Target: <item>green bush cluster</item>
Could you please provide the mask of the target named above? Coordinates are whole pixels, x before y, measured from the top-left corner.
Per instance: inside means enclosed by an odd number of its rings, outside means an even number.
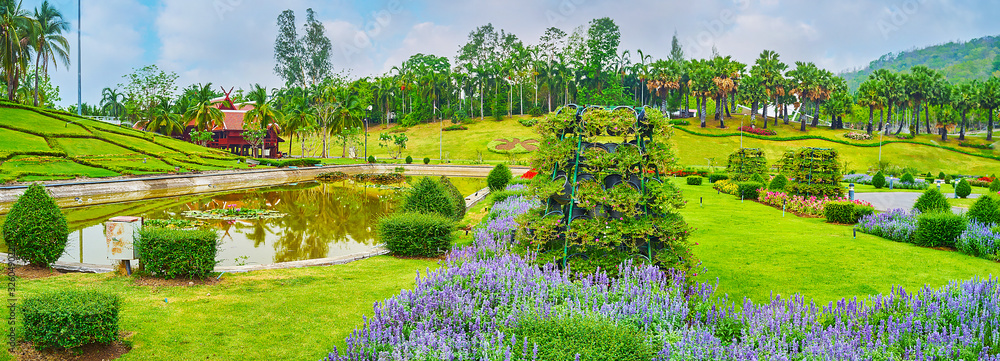
[[[534,353],[535,347],[523,348],[514,347],[512,359],[533,359],[551,361],[573,360],[588,361],[603,361],[607,360],[626,361],[652,360],[656,355],[656,347],[647,341],[644,332],[631,322],[616,322],[600,316],[580,315],[522,319],[513,331],[519,340],[527,339],[529,344],[537,345],[537,358]]]
[[[13,249],[16,257],[36,266],[48,267],[58,259],[64,252],[68,241],[69,229],[65,217],[55,202],[42,185],[36,183],[30,185],[14,204],[7,215],[2,230],[3,238],[9,249]]]
[[[755,148],[741,148],[730,155],[728,160],[727,171],[731,178],[738,182],[749,181],[753,180],[753,176],[767,173],[767,161],[762,150]]]
[[[263,158],[257,160],[260,164],[264,166],[283,167],[291,167],[289,166],[302,167],[313,166],[317,164],[321,164],[323,162],[321,160],[310,158],[280,159],[271,159]]]
[[[408,164],[412,164],[413,160],[412,156],[408,155],[405,159],[405,163]]]
[[[117,295],[92,291],[70,290],[62,290],[43,294],[25,299],[22,306],[25,340],[34,343],[36,348],[46,348],[53,347],[67,349],[78,347],[93,343],[109,343],[118,339],[120,301]]]
[[[838,152],[833,149],[809,148],[802,148],[798,150],[786,152],[782,161],[782,172],[795,180],[786,185],[785,189],[790,194],[822,197],[826,196],[831,198],[843,196],[844,190],[839,184],[842,177]]]
[[[425,157],[423,160],[423,164],[427,165],[428,164],[430,163],[431,159],[429,157]]]
[[[544,114],[542,109],[536,106],[529,109],[528,114],[532,117],[540,117]]]
[[[965,230],[967,226],[966,221],[962,216],[956,215],[950,212],[934,212],[920,215],[917,221],[917,227],[914,233],[914,244],[926,247],[954,247],[957,239]]]
[[[1000,192],[1000,178],[996,179],[994,179],[994,181],[990,183],[989,190],[991,192]]]
[[[772,179],[767,188],[772,191],[783,191],[787,185],[788,181],[784,175],[779,173]]]
[[[886,180],[884,175],[882,171],[878,171],[872,178],[872,184],[876,189],[880,189],[886,186]]]
[[[370,163],[375,163],[376,161],[376,159],[374,155],[369,155],[368,159],[367,157],[367,162]]]
[[[924,213],[940,212],[945,211],[950,211],[951,207],[942,193],[935,188],[930,188],[921,195],[917,200],[914,206],[914,208]]]
[[[955,195],[961,198],[966,198],[972,193],[972,189],[970,183],[966,179],[962,179],[955,187]]]
[[[392,214],[379,220],[377,225],[378,233],[389,251],[395,254],[403,256],[430,257],[436,257],[450,250],[455,225],[452,219],[436,213],[403,212]]]
[[[970,208],[966,216],[970,219],[985,224],[1000,224],[1000,202],[992,195],[984,195],[977,200]]]
[[[454,184],[445,176],[441,176],[439,181],[442,186],[447,192],[451,200],[454,211],[453,218],[457,221],[463,220],[466,210],[465,198]]]
[[[829,202],[824,205],[824,216],[828,222],[844,224],[852,224],[857,223],[860,218],[869,215],[874,214],[875,210],[873,207],[869,206],[859,205],[849,201],[841,201],[837,202]]]
[[[908,172],[906,173],[900,177],[900,182],[911,183],[915,183],[915,177],[910,173]]]
[[[755,200],[759,198],[759,189],[763,188],[763,183],[757,182],[738,182],[737,185],[738,189],[736,194],[742,198],[740,199],[746,199]]]
[[[686,178],[686,181],[688,185],[701,185],[703,180],[703,178],[699,176],[690,176]]]
[[[720,173],[714,173],[708,175],[709,181],[710,183],[714,183],[721,180],[725,180],[729,179],[729,178],[728,174]]]
[[[507,185],[513,177],[511,172],[505,164],[501,163],[496,165],[487,176],[487,184],[491,192],[498,191],[505,189]]]
[[[490,199],[491,203],[495,203],[500,202],[512,197],[523,196],[528,196],[530,193],[526,190],[500,190],[502,191],[494,192],[490,192]]]
[[[402,212],[429,213],[435,213],[447,218],[454,218],[456,209],[452,197],[443,185],[439,182],[434,180],[429,177],[423,177],[414,185],[407,194],[402,207]]]
[[[154,275],[168,279],[180,277],[195,278],[204,278],[211,274],[217,262],[216,258],[219,240],[217,233],[213,230],[206,229],[194,230],[186,230],[151,227],[147,227],[137,232],[134,246],[137,255],[147,271]]]

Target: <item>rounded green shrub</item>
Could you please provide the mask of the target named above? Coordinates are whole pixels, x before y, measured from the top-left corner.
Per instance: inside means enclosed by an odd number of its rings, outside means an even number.
[[[709,181],[710,183],[714,183],[721,180],[725,180],[729,179],[729,178],[728,174],[722,173],[714,173],[708,175]]]
[[[686,181],[688,185],[701,185],[702,183],[702,177],[698,176],[690,176],[686,178]]]
[[[25,340],[34,343],[36,348],[46,348],[53,347],[67,349],[78,347],[93,343],[109,343],[118,339],[120,301],[117,295],[93,291],[71,290],[60,290],[25,299],[22,306]]]
[[[829,202],[824,205],[824,215],[827,221],[827,222],[845,224],[852,224],[857,222],[857,218],[855,218],[854,206],[854,202],[844,201],[842,202]]]
[[[945,183],[952,184],[953,184],[954,179],[953,178],[951,175],[946,175],[943,179]]]
[[[454,211],[453,219],[459,221],[463,219],[466,212],[466,207],[465,198],[454,184],[450,180],[447,176],[441,176],[439,181],[451,198]]]
[[[531,117],[539,117],[543,115],[543,112],[541,108],[536,106],[537,107],[534,107],[530,108],[528,112]]]
[[[449,218],[435,213],[402,212],[392,214],[379,220],[377,225],[378,233],[389,251],[399,256],[436,257],[450,250],[456,224]]]
[[[784,175],[779,173],[772,179],[767,188],[772,191],[783,191],[787,184],[788,180]]]
[[[445,217],[450,218],[455,217],[455,207],[451,198],[448,192],[442,184],[428,177],[424,177],[419,180],[410,190],[404,200],[402,210],[405,212],[428,213],[436,213]]]
[[[369,155],[368,159],[367,157],[367,162],[370,163],[375,163],[376,161],[376,159],[374,155]]]
[[[215,266],[219,240],[218,235],[214,230],[207,229],[189,230],[154,227],[147,227],[137,232],[134,246],[137,255],[147,271],[154,275],[168,279],[180,277],[199,278],[205,278],[213,272]]]
[[[972,193],[972,189],[970,183],[966,179],[962,179],[956,186],[955,193],[958,197],[962,198],[966,198]]]
[[[945,179],[946,176],[944,172],[942,171],[938,173],[937,179],[943,179],[941,180]]]
[[[431,159],[429,157],[425,157],[423,160],[423,164],[427,165],[428,164],[430,163]]]
[[[767,184],[768,183],[761,174],[754,174],[750,177],[749,181],[751,182],[755,182],[763,184]]]
[[[886,180],[884,174],[880,171],[878,171],[872,178],[872,184],[876,189],[880,189],[886,186]]]
[[[36,183],[29,186],[27,190],[20,196],[11,208],[3,225],[2,232],[4,240],[17,258],[25,261],[32,265],[48,267],[58,259],[64,252],[68,241],[69,230],[65,217],[55,202],[42,185]]]
[[[759,189],[763,188],[763,183],[757,182],[738,182],[737,185],[738,189],[736,195],[741,197],[741,199],[746,199],[755,200],[759,198]]]
[[[1000,192],[1000,179],[995,179],[994,181],[990,183],[989,190],[991,192]]]
[[[596,361],[610,360],[627,361],[652,360],[656,355],[656,350],[646,339],[645,333],[631,322],[616,322],[600,316],[582,315],[549,317],[545,318],[523,318],[513,332],[518,340],[527,339],[529,344],[537,344],[537,359],[533,347],[526,348],[514,347],[510,359],[565,360]]]
[[[900,182],[909,183],[915,183],[915,177],[910,173],[906,173],[900,177]]]
[[[914,233],[914,244],[926,247],[954,247],[958,236],[965,231],[967,224],[964,217],[949,212],[937,212],[933,213],[922,214],[918,219],[917,227]]]
[[[950,211],[951,208],[943,194],[934,187],[932,187],[923,193],[917,200],[914,207],[923,213],[941,212]]]
[[[991,195],[984,195],[977,200],[970,208],[966,215],[970,220],[974,220],[980,223],[989,224],[1000,224],[1000,202]]]
[[[413,160],[412,156],[408,155],[405,159],[405,163],[408,164],[412,164]]]
[[[487,184],[491,192],[505,189],[512,178],[512,173],[505,164],[501,163],[496,165],[487,176]]]

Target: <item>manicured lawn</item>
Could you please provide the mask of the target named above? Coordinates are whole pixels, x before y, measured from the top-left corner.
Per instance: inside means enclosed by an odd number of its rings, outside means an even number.
[[[0,125],[16,129],[23,129],[47,135],[89,135],[92,134],[79,125],[70,123],[57,119],[40,115],[34,112],[22,109],[0,108]]]
[[[22,152],[33,151],[50,151],[51,149],[46,142],[44,138],[26,133],[21,132],[4,128],[0,128],[0,139],[4,140],[0,142],[0,153]]]
[[[47,173],[55,175],[81,175],[94,178],[99,177],[107,177],[118,176],[119,174],[109,170],[82,165],[66,159],[55,157],[29,156],[15,156],[10,160],[3,163],[0,169],[5,172],[18,172]]]
[[[43,279],[21,280],[18,284],[18,298],[59,289],[93,289],[117,293],[122,297],[121,330],[135,333],[131,339],[135,347],[120,360],[265,360],[316,360],[326,356],[335,346],[343,348],[348,334],[361,324],[363,315],[372,316],[374,304],[413,286],[415,277],[437,267],[436,261],[403,259],[383,256],[342,265],[233,274],[223,274],[221,283],[213,285],[177,286],[144,286],[135,284],[131,278],[91,274],[66,274]],[[0,359],[9,359],[5,349]]]
[[[766,302],[772,294],[786,296],[798,293],[819,303],[825,303],[842,298],[889,292],[894,285],[900,285],[909,290],[915,290],[924,285],[939,287],[951,280],[962,280],[977,276],[1000,275],[1000,264],[959,253],[918,247],[859,233],[854,240],[850,226],[826,224],[823,218],[800,218],[790,214],[783,217],[781,210],[750,201],[742,202],[731,195],[719,194],[707,183],[700,186],[680,185],[689,204],[682,212],[689,224],[695,229],[690,240],[699,244],[693,248],[705,268],[695,277],[699,280],[714,283],[718,278],[720,294],[729,294],[732,300],[739,301],[747,297],[758,303]],[[704,198],[705,206],[699,207],[699,198]]]

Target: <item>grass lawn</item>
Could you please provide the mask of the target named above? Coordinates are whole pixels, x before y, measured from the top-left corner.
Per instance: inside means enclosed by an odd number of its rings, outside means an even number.
[[[76,124],[72,124],[55,118],[44,116],[28,110],[7,108],[0,108],[0,125],[20,130],[22,129],[48,135],[90,135],[91,133],[81,126]]]
[[[911,244],[899,243],[860,233],[853,240],[851,227],[828,224],[822,218],[800,218],[788,213],[783,219],[781,210],[750,201],[742,202],[731,195],[719,194],[707,183],[700,186],[689,186],[675,178],[689,203],[682,212],[689,224],[695,228],[690,241],[699,243],[693,250],[703,263],[696,280],[714,283],[718,278],[720,294],[729,294],[731,300],[741,301],[745,296],[758,303],[766,302],[772,294],[786,296],[797,293],[822,304],[842,298],[889,292],[894,285],[900,285],[909,290],[915,290],[926,284],[936,288],[952,280],[962,280],[977,276],[1000,275],[1000,264],[956,252],[917,247]],[[704,198],[705,206],[699,207],[699,198]]]
[[[4,162],[0,166],[0,170],[7,172],[18,172],[47,173],[55,175],[82,175],[93,178],[118,176],[119,174],[112,171],[100,168],[91,167],[73,162],[73,161],[57,157],[29,156],[15,156],[11,160]],[[28,177],[22,177],[22,179],[28,179]]]
[[[44,138],[26,133],[21,132],[4,128],[0,128],[0,139],[4,139],[0,144],[0,153],[22,152],[31,151],[50,151],[51,149],[46,142]]]
[[[66,274],[42,279],[22,280],[18,283],[18,298],[23,298],[43,292],[61,289],[94,289],[118,293],[122,298],[120,329],[136,333],[130,338],[135,347],[120,360],[193,360],[197,359],[230,360],[318,360],[337,346],[342,348],[349,333],[362,324],[362,315],[373,315],[373,304],[413,287],[416,275],[437,267],[437,261],[404,259],[382,256],[342,265],[256,272],[240,274],[224,274],[220,284],[187,286],[139,286],[130,278],[99,274]],[[5,349],[0,359],[11,359]]]

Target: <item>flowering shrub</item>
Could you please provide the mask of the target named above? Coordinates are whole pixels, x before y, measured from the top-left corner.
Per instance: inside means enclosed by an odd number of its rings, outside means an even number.
[[[861,206],[872,206],[869,202],[858,200],[851,201],[845,197],[831,198],[828,197],[818,198],[814,196],[805,197],[807,196],[790,195],[784,192],[767,191],[762,189],[759,196],[758,201],[765,204],[778,208],[784,207],[790,212],[801,215],[814,216],[824,216],[825,204],[831,202],[849,202]]]
[[[990,187],[990,184],[997,178],[986,176],[975,179],[967,179],[972,186],[985,187]]]
[[[734,195],[738,192],[738,185],[734,182],[727,179],[723,179],[713,183],[713,188],[717,190],[722,193]]]
[[[775,132],[767,129],[750,127],[751,126],[745,126],[738,128],[741,131],[749,133],[754,134],[765,136],[772,136],[777,134]]]
[[[856,132],[852,132],[854,131],[844,134],[844,137],[854,140],[870,140],[872,139],[872,135],[866,133]]]
[[[966,147],[978,149],[990,150],[994,149],[992,144],[980,144],[964,142],[960,142],[958,145],[962,147]]]
[[[746,302],[736,308],[725,296],[714,297],[714,286],[692,283],[680,273],[664,272],[653,266],[619,265],[620,278],[609,278],[602,272],[576,277],[550,264],[539,268],[531,263],[532,254],[521,256],[507,252],[512,233],[518,227],[511,215],[526,212],[533,203],[519,197],[496,203],[487,222],[477,227],[474,245],[450,252],[441,268],[418,278],[415,287],[376,305],[374,314],[347,338],[345,349],[335,348],[325,360],[538,360],[559,350],[545,347],[560,334],[535,332],[541,323],[554,323],[553,330],[573,330],[578,323],[564,324],[579,319],[605,320],[630,334],[638,331],[646,344],[638,348],[658,350],[655,360],[750,360],[765,354],[768,359],[826,360],[898,359],[961,359],[1000,360],[993,350],[1000,337],[994,330],[1000,328],[1000,280],[992,278],[953,282],[937,290],[926,287],[911,293],[900,288],[861,300],[841,300],[819,308],[800,297],[776,298],[765,304]],[[608,354],[586,353],[563,359],[620,359]],[[586,350],[569,349],[570,354]]]
[[[999,228],[992,224],[986,224],[974,221],[970,221],[966,229],[958,238],[956,242],[956,248],[962,252],[977,257],[985,258],[996,261],[1000,260],[1000,235]]]
[[[885,213],[878,213],[863,217],[860,219],[856,229],[861,232],[899,242],[913,243],[913,236],[917,228],[918,218],[921,213],[917,209],[910,212],[900,209],[895,209]]]

